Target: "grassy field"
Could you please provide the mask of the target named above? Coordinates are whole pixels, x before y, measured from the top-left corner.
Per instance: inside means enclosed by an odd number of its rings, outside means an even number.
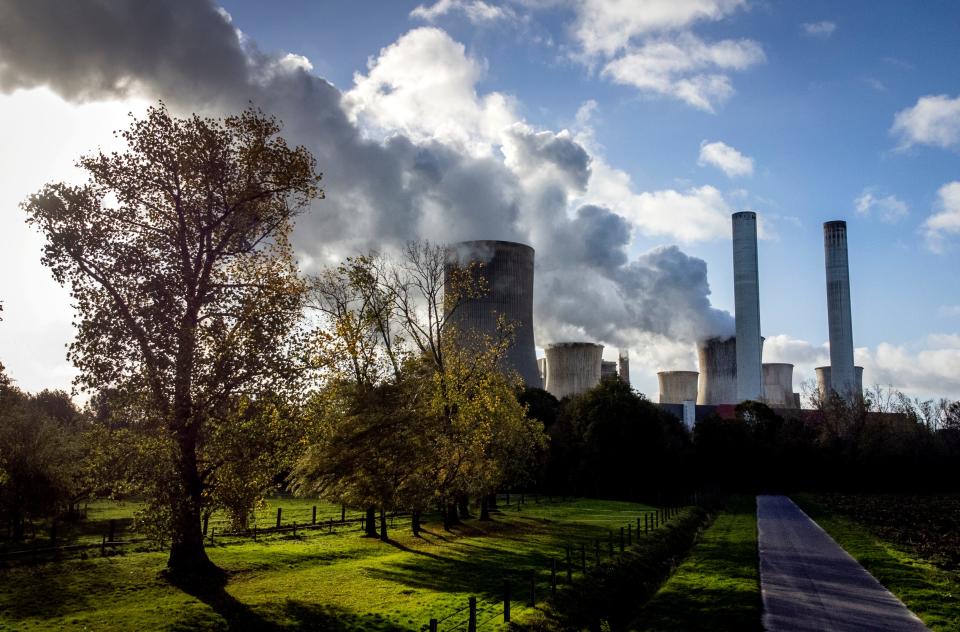
[[[721,630],[741,631],[760,630],[762,606],[759,585],[755,498],[745,496],[733,498],[715,520],[676,571],[647,604],[630,627],[634,630],[676,631]]]
[[[210,548],[211,559],[231,573],[226,588],[190,594],[169,585],[160,574],[167,558],[163,552],[130,552],[120,555],[0,568],[0,629],[153,630],[226,629],[232,625],[246,629],[345,630],[420,630],[432,616],[440,619],[467,605],[469,595],[479,597],[480,622],[491,619],[481,630],[503,629],[500,600],[504,581],[510,580],[515,595],[514,614],[522,617],[527,604],[530,571],[537,570],[539,595],[548,593],[550,559],[561,559],[566,544],[592,543],[640,517],[649,507],[629,503],[581,500],[558,503],[526,503],[521,510],[507,508],[491,522],[469,521],[451,533],[443,533],[436,523],[427,523],[423,539],[412,538],[407,522],[397,524],[390,543],[362,538],[356,528],[330,533],[314,531],[249,540],[228,540]],[[465,618],[465,614],[452,617],[441,629],[448,629]]]
[[[940,532],[921,528],[928,522],[911,520],[911,513],[902,508],[922,501],[915,496],[911,501],[900,500],[899,507],[880,502],[880,497],[848,497],[800,494],[792,498],[852,556],[856,559],[887,588],[898,597],[934,631],[960,631],[960,574],[956,569],[945,568],[944,558],[935,556],[939,566],[921,552],[938,550],[931,540],[938,538],[957,539],[954,531]],[[895,512],[900,518],[899,537],[903,539],[895,544],[877,533],[891,534],[887,515]],[[930,505],[929,512],[944,514],[957,507],[956,503],[938,502],[936,497],[927,496],[923,501]],[[901,534],[911,532],[918,543],[913,545]],[[941,519],[957,520],[960,516],[947,516]]]

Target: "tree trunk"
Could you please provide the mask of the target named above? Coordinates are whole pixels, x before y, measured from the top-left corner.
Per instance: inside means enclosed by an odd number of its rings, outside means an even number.
[[[380,540],[385,542],[389,540],[388,536],[386,516],[385,511],[382,506],[380,509]]]
[[[414,537],[420,537],[420,524],[421,514],[419,510],[413,510],[411,518],[412,530]]]
[[[481,509],[480,520],[485,521],[490,520],[489,505],[489,496],[483,496],[481,500]]]
[[[461,523],[457,515],[457,508],[455,503],[448,503],[443,512],[443,521],[444,529],[448,531],[455,525]]]
[[[376,523],[376,509],[373,505],[366,508],[365,529],[365,537],[377,537]]]
[[[196,463],[196,423],[185,423],[180,425],[177,434],[179,453],[176,463],[180,480],[179,490],[172,490],[172,542],[167,566],[171,574],[182,577],[205,576],[219,573],[220,569],[208,558],[205,550],[201,524],[202,484]]]
[[[469,510],[469,497],[465,494],[458,497],[457,502],[457,507],[459,511],[459,517],[462,519],[468,519],[472,517]]]

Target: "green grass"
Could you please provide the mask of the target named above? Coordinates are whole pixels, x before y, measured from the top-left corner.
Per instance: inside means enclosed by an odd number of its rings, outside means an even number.
[[[762,607],[759,584],[755,501],[753,497],[738,497],[731,500],[670,578],[646,605],[632,625],[630,629],[663,631],[732,630],[741,631],[760,630]]]
[[[514,615],[523,616],[531,568],[539,571],[539,596],[547,595],[549,559],[561,557],[564,545],[606,538],[610,530],[633,522],[648,507],[631,503],[579,500],[552,504],[525,504],[522,510],[506,509],[492,522],[469,521],[453,533],[443,533],[437,523],[427,523],[423,539],[412,538],[407,521],[398,522],[390,543],[361,538],[357,526],[331,534],[313,531],[291,536],[274,535],[254,541],[233,539],[208,549],[212,560],[231,572],[225,590],[193,595],[169,585],[160,574],[167,558],[163,552],[131,552],[121,555],[8,567],[0,571],[0,629],[155,630],[224,629],[230,627],[309,630],[419,630],[432,617],[440,618],[466,605],[469,595],[480,598],[480,621],[496,616],[483,630],[499,629],[500,596],[504,580],[511,580],[515,597]]]
[[[960,574],[939,568],[902,547],[896,546],[879,538],[870,531],[867,525],[829,510],[824,502],[818,502],[817,496],[801,494],[791,498],[853,557],[859,562],[882,584],[905,603],[932,630],[955,631],[960,629]]]

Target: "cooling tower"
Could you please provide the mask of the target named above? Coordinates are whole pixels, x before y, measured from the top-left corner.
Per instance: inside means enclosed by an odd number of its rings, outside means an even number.
[[[682,404],[686,401],[696,401],[698,392],[698,379],[699,373],[695,371],[663,371],[657,373],[660,391],[659,404]]]
[[[756,213],[747,211],[732,214],[732,228],[736,337],[736,402],[747,400],[759,400],[763,398],[762,359],[760,325]]]
[[[503,317],[515,326],[513,342],[504,359],[504,369],[517,371],[528,387],[542,387],[538,370],[533,331],[534,249],[524,244],[502,241],[467,241],[452,245],[449,250],[444,282],[445,296],[451,296],[450,280],[452,268],[457,265],[464,266],[472,262],[481,262],[474,275],[484,277],[488,291],[485,295],[462,302],[451,316],[451,323],[461,332],[474,331],[496,337],[498,318]]]
[[[779,408],[796,408],[793,387],[793,364],[785,363],[764,363],[762,367],[763,373],[763,384],[765,401],[770,407]]]
[[[716,337],[699,342],[697,346],[700,370],[699,374],[697,404],[706,405],[733,404],[738,403],[737,390],[736,337],[731,336],[726,338]]]
[[[832,372],[832,367],[817,367],[815,370],[816,374],[817,388],[821,399],[825,399],[831,384]],[[863,391],[862,387],[863,367],[854,366],[855,384],[853,393],[861,395]]]
[[[601,368],[603,345],[584,342],[565,342],[548,345],[545,349],[547,373],[545,389],[559,399],[568,396],[580,394],[599,384],[601,375]]]
[[[823,224],[830,353],[831,377],[830,384],[833,390],[844,396],[854,392],[862,392],[862,388],[857,385],[854,370],[854,360],[850,295],[846,223],[842,221],[831,221]]]
[[[612,361],[601,361],[601,379],[615,378],[618,376],[617,369],[617,363]]]
[[[618,359],[619,377],[624,383],[628,385],[630,384],[629,368],[629,351],[625,349],[621,349],[618,354]]]

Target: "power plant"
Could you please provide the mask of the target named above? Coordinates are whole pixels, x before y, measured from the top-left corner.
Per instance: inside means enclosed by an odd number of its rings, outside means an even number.
[[[698,379],[699,373],[695,371],[662,371],[657,373],[660,391],[659,404],[682,404],[689,401],[696,402],[698,394]]]
[[[545,349],[546,361],[546,374],[545,389],[558,399],[582,393],[599,384],[601,377],[601,368],[603,345],[586,342],[563,342],[548,345]]]
[[[761,369],[762,349],[760,325],[758,264],[756,212],[745,211],[732,214],[732,228],[736,341],[736,401],[763,400],[763,382]]]
[[[799,408],[794,397],[793,384],[793,373],[794,365],[787,363],[762,363],[763,377],[764,401],[773,408]]]
[[[533,305],[534,250],[527,245],[503,241],[468,241],[452,245],[445,276],[445,291],[449,289],[452,266],[480,262],[476,274],[482,274],[489,290],[484,296],[464,301],[450,317],[458,331],[475,330],[494,337],[501,317],[515,324],[514,341],[504,362],[506,368],[518,372],[528,386],[542,386],[559,399],[584,392],[597,385],[601,379],[616,376],[629,385],[630,380],[628,351],[620,348],[616,362],[602,360],[603,345],[591,342],[559,342],[545,346],[545,358],[537,359],[534,345],[532,312]],[[658,371],[659,403],[665,406],[683,405],[685,422],[694,408],[735,405],[746,400],[762,401],[777,409],[800,409],[800,398],[793,388],[793,363],[762,363],[764,339],[761,334],[756,212],[743,211],[731,214],[734,277],[735,335],[707,336],[696,343],[699,371]],[[849,398],[862,393],[862,367],[854,367],[846,222],[832,221],[823,224],[830,353],[830,366],[816,368],[817,387],[822,398],[832,391]]]
[[[847,242],[846,221],[831,221],[823,224],[830,355],[831,376],[828,383],[833,390],[847,399],[857,393],[862,394],[862,387],[857,385],[854,369],[854,359]]]
[[[538,369],[533,328],[534,249],[524,244],[504,241],[485,240],[460,242],[450,246],[445,270],[444,287],[445,296],[454,296],[457,290],[451,287],[451,273],[455,265],[464,268],[474,262],[481,264],[473,269],[474,281],[482,277],[487,290],[482,296],[463,300],[449,317],[457,332],[475,332],[496,338],[498,334],[498,321],[502,318],[515,327],[513,331],[513,341],[504,358],[504,368],[518,373],[527,386],[540,388],[542,383]]]

